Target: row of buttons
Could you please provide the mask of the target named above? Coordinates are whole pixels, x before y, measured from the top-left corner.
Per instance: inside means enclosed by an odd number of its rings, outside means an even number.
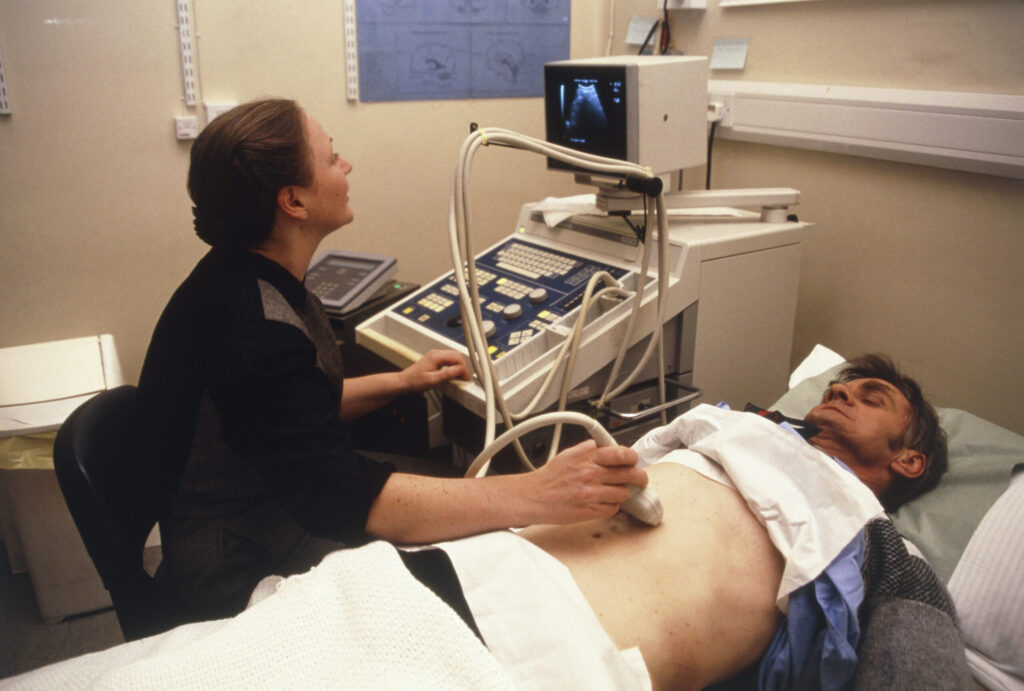
[[[530,287],[522,283],[503,278],[497,280],[497,286],[494,291],[515,300],[523,298],[530,293]]]
[[[455,303],[452,300],[436,293],[431,293],[421,298],[418,302],[419,305],[434,312],[438,313]]]
[[[517,243],[513,243],[497,253],[498,260],[497,267],[507,270],[532,278],[562,276],[572,270],[579,262],[568,257],[544,251],[534,247]]]

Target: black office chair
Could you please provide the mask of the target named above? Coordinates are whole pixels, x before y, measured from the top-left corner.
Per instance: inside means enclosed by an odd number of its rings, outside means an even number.
[[[126,385],[102,392],[77,408],[59,429],[54,446],[54,464],[59,484],[76,526],[111,598],[125,639],[130,641],[165,631],[180,622],[178,612],[171,598],[143,568],[143,552],[146,540],[167,501],[166,475],[146,462],[139,430],[138,389],[133,386]]]

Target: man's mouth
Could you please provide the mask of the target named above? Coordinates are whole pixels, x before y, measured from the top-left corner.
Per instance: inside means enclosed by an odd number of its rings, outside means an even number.
[[[848,419],[852,419],[848,413],[842,409],[834,405],[830,404],[824,404],[818,407],[823,410],[830,410],[834,411],[838,414]]]

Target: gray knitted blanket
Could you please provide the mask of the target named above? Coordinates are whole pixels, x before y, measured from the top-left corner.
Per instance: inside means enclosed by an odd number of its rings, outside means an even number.
[[[968,667],[953,602],[947,590],[927,563],[908,552],[901,537],[889,519],[877,519],[866,526],[867,548],[862,573],[865,585],[865,599],[859,613],[861,636],[858,652],[858,665],[852,688],[857,690],[904,689],[975,689]]]

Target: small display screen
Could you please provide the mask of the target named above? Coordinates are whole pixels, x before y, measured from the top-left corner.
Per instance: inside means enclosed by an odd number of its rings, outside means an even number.
[[[589,153],[619,159],[626,159],[628,149],[626,128],[628,104],[624,66],[545,65],[545,108],[547,141]],[[566,163],[549,158],[549,168],[576,169]]]

